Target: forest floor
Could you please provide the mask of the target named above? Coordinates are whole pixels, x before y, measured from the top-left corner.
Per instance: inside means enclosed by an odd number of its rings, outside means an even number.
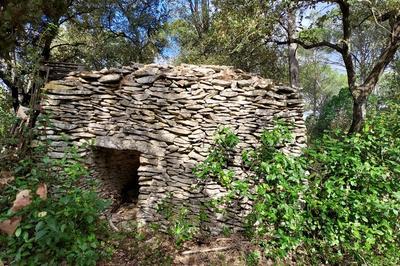
[[[108,259],[97,264],[101,266],[128,265],[206,265],[231,265],[229,266],[243,265],[273,265],[273,263],[261,259],[262,256],[254,258],[250,255],[260,248],[239,234],[233,234],[211,237],[195,238],[189,241],[185,241],[181,245],[177,245],[173,238],[169,235],[153,229],[148,228],[148,230],[138,229],[134,221],[137,211],[137,207],[135,203],[120,205],[118,209],[114,211],[111,217],[111,227],[117,232],[110,232],[107,245],[111,247],[111,255]],[[254,263],[248,261],[253,260],[259,261]]]
[[[110,236],[107,244],[112,247],[112,254],[109,260],[99,263],[100,266],[123,265],[246,265],[246,255],[255,249],[254,245],[240,235],[233,235],[216,237],[198,238],[183,243],[179,245],[167,234],[150,229],[146,230],[138,229],[132,218],[136,216],[137,209],[136,204],[123,204],[113,213],[110,220],[111,227],[118,232],[110,232]]]
[[[208,238],[203,244],[196,241],[191,241],[187,242],[180,247],[176,247],[173,242],[169,239],[160,235],[153,236],[148,239],[137,239],[137,237],[126,237],[118,241],[112,256],[109,260],[99,263],[100,266],[123,265],[202,265],[246,265],[246,254],[254,250],[254,245],[239,236]],[[265,261],[262,265],[272,265]]]

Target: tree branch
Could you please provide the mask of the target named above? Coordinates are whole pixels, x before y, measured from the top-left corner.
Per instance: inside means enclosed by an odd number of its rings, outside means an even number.
[[[51,47],[50,50],[52,50],[58,47],[65,46],[72,46],[76,47],[81,45],[85,45],[87,43],[80,42],[78,43],[74,43],[72,44],[68,43],[58,44]]]
[[[388,45],[383,51],[378,60],[367,77],[363,85],[363,87],[369,88],[365,93],[370,93],[377,83],[381,74],[393,58],[400,46],[400,16],[398,16],[395,22],[392,27],[391,33]]]
[[[383,14],[378,17],[375,18],[380,22],[384,22],[390,19],[395,18],[397,14],[396,11],[397,10],[392,10],[388,12]],[[373,13],[373,10],[370,11]]]
[[[268,42],[272,42],[278,45],[286,45],[291,43],[295,43],[300,45],[305,49],[309,49],[325,47],[330,48],[337,51],[337,52],[342,53],[342,49],[339,45],[331,43],[327,41],[322,41],[314,43],[308,43],[308,44],[301,40],[297,39],[292,39],[290,42],[289,40],[283,41],[279,41],[275,40],[267,41]]]

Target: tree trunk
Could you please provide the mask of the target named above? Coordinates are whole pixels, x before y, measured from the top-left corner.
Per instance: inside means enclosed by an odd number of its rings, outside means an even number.
[[[16,112],[20,104],[19,99],[19,90],[17,86],[13,83],[11,79],[9,79],[5,73],[1,72],[0,73],[0,78],[6,86],[10,89],[12,98],[12,103],[14,111]]]
[[[8,85],[11,91],[12,98],[12,102],[13,108],[15,112],[18,110],[20,104],[19,99],[18,87],[17,87],[13,85]]]
[[[348,132],[350,134],[357,132],[361,130],[365,120],[367,111],[366,109],[368,100],[368,96],[365,92],[370,90],[366,88],[357,88],[352,90],[353,98],[353,108],[352,123]],[[361,92],[362,92],[361,95],[354,95],[354,91]]]
[[[352,88],[351,84],[355,84],[355,82],[349,83],[351,92],[353,96],[353,119],[352,124],[349,130],[349,134],[360,131],[366,116],[366,108],[368,97],[373,91],[378,83],[379,79],[387,66],[390,63],[400,46],[400,16],[397,16],[392,26],[391,33],[388,44],[382,52],[380,56],[362,85],[360,86],[354,86]]]
[[[298,87],[300,86],[299,77],[299,63],[297,59],[296,52],[297,54],[297,44],[291,41],[295,38],[296,30],[296,17],[295,10],[289,10],[288,17],[288,33],[289,45],[288,49],[289,65],[289,81],[291,86],[294,87]]]
[[[51,52],[51,44],[54,38],[50,37],[47,37],[45,40],[44,45],[42,49],[42,54],[41,52],[42,60],[44,61],[48,61],[50,60]]]

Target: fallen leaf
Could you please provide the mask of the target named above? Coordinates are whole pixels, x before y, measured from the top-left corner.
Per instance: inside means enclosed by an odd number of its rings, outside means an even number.
[[[30,190],[21,190],[16,196],[16,198],[11,209],[11,210],[15,212],[29,205],[32,201],[30,193]]]
[[[45,183],[41,183],[38,187],[36,191],[36,193],[41,199],[46,200],[47,198],[47,185]]]
[[[17,111],[17,114],[16,114],[19,119],[20,117],[23,121],[27,121],[29,118],[30,117],[26,114],[29,113],[29,108],[21,106],[20,105]]]
[[[14,178],[14,177],[11,172],[7,171],[1,171],[0,174],[0,188],[2,188],[15,179]]]
[[[6,233],[6,234],[10,236],[13,235],[16,230],[22,219],[20,216],[17,216],[0,222],[0,232]]]

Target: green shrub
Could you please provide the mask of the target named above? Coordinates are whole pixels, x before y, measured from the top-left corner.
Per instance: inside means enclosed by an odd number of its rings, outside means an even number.
[[[180,246],[185,242],[192,239],[198,230],[197,226],[195,226],[195,224],[189,217],[189,210],[186,208],[182,207],[181,209],[180,207],[178,214],[174,215],[173,218],[173,222],[169,225],[168,230],[169,235],[172,236],[175,242],[176,246]]]
[[[293,249],[301,243],[304,220],[303,201],[302,199],[307,188],[305,184],[305,173],[303,169],[303,163],[300,158],[295,158],[286,155],[276,147],[291,141],[291,135],[289,129],[279,121],[272,131],[264,131],[261,136],[259,148],[243,152],[243,160],[249,171],[254,174],[252,175],[253,183],[247,187],[252,186],[254,192],[249,196],[253,201],[253,208],[251,212],[247,217],[246,228],[249,235],[253,237],[268,238],[269,240],[265,246],[267,253],[273,256],[285,256],[287,252]]]
[[[243,168],[248,174],[246,180],[238,180],[233,173],[229,184],[219,178],[220,183],[229,189],[228,199],[219,199],[220,203],[248,197],[253,200],[253,208],[246,220],[247,233],[253,240],[257,240],[264,249],[264,254],[270,258],[283,257],[296,254],[307,263],[320,264],[364,263],[396,265],[400,263],[398,255],[400,251],[400,182],[400,127],[398,120],[400,113],[400,104],[392,103],[384,109],[370,116],[361,133],[348,136],[342,132],[326,135],[306,150],[302,156],[294,157],[284,154],[278,149],[290,141],[290,132],[287,126],[279,122],[273,130],[262,132],[258,148],[243,152]],[[194,171],[200,179],[219,177],[230,170],[229,157],[234,153],[235,145],[223,148],[216,144],[212,149],[209,157]],[[215,153],[226,157],[216,157]],[[229,154],[224,153],[223,150],[229,150]]]
[[[326,131],[340,129],[344,131],[348,129],[349,124],[351,123],[352,113],[352,97],[350,92],[348,88],[342,88],[337,95],[333,96],[327,101],[322,106],[320,114],[315,118],[312,114],[307,118],[306,122],[309,138],[309,139],[313,139],[321,137]]]
[[[399,263],[398,256],[392,256],[400,251],[400,230],[399,226],[400,194],[399,180],[400,176],[400,127],[397,121],[400,114],[399,105],[394,104],[386,111],[374,116],[367,121],[362,133],[343,138],[340,133],[335,137],[326,136],[314,146],[306,151],[306,159],[310,169],[309,182],[309,191],[306,198],[306,232],[307,240],[321,260],[327,260],[333,264],[345,260],[352,260],[360,262],[371,260],[388,259],[387,263]]]
[[[7,188],[1,198],[5,198],[11,203],[17,191],[23,189],[29,189],[34,190],[39,182],[45,182],[49,188],[48,200],[43,200],[35,197],[32,204],[16,213],[5,212],[3,207],[0,219],[1,220],[17,215],[24,217],[21,223],[13,236],[0,236],[0,243],[3,247],[0,251],[0,258],[6,262],[19,265],[58,265],[65,262],[70,265],[95,265],[102,254],[100,248],[100,241],[97,235],[101,230],[103,225],[99,218],[100,214],[106,208],[107,203],[98,197],[92,188],[82,189],[79,184],[88,173],[86,169],[80,162],[76,149],[72,148],[68,151],[63,159],[53,160],[44,154],[45,149],[41,145],[32,154],[21,161],[15,169],[16,179],[14,183]]]
[[[8,149],[8,147],[13,146],[19,142],[12,134],[12,130],[16,123],[17,118],[12,109],[10,97],[0,86],[0,169],[5,170],[10,170],[10,162],[17,159],[17,153],[15,149]]]
[[[67,194],[62,196],[58,199],[49,199],[45,201],[38,199],[30,206],[22,211],[23,219],[14,236],[3,239],[7,244],[7,248],[1,256],[12,263],[32,265],[46,264],[51,265],[56,265],[64,261],[69,264],[86,265],[94,265],[100,256],[97,249],[101,246],[96,234],[100,229],[98,220],[99,212],[104,209],[104,204],[100,201],[95,193],[76,189],[75,189]]]
[[[14,123],[16,119],[16,118],[12,111],[12,107],[10,103],[11,102],[9,99],[9,95],[4,92],[0,86],[0,141],[2,142],[7,140],[9,135],[9,132],[11,127]]]

